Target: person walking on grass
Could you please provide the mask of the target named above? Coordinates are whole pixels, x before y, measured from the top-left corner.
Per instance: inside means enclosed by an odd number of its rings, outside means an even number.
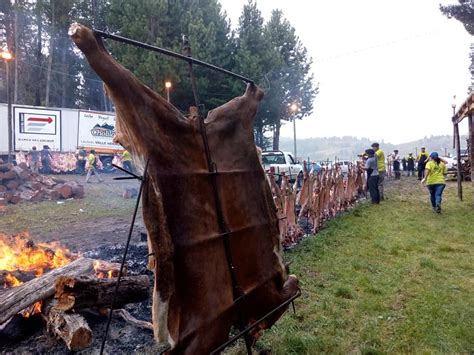
[[[129,151],[128,150],[124,150],[122,154],[122,158],[123,166],[124,169],[130,171],[128,172],[133,172],[132,157]]]
[[[401,173],[400,172],[400,157],[398,153],[399,152],[398,150],[394,150],[394,152],[392,155],[393,169],[395,177],[395,180],[400,180]]]
[[[372,204],[380,204],[380,196],[378,187],[379,181],[379,175],[377,163],[377,160],[375,156],[375,151],[372,149],[368,149],[364,152],[369,156],[365,162],[365,169],[367,173],[367,185],[371,198]]]
[[[41,151],[41,164],[42,162],[43,171],[42,169],[43,174],[48,174],[51,172],[50,167],[50,162],[52,158],[52,153],[51,155],[50,149],[48,145],[43,145],[43,149]]]
[[[86,183],[90,183],[90,178],[92,174],[96,175],[99,181],[99,182],[103,182],[103,181],[100,176],[96,167],[96,161],[95,150],[91,150],[90,153],[87,158],[87,170]]]
[[[33,146],[31,151],[27,154],[31,156],[31,162],[30,167],[33,173],[38,173],[39,171],[40,153],[37,149],[36,146]]]
[[[407,159],[407,176],[416,176],[414,175],[415,165],[415,157],[412,155],[414,154],[410,152]]]
[[[445,177],[447,173],[447,169],[444,161],[440,159],[437,152],[432,152],[428,161],[425,166],[425,177],[421,180],[422,184],[426,182],[427,187],[430,193],[430,200],[433,210],[438,213],[441,213],[442,194],[446,186]]]
[[[426,153],[425,147],[421,147],[421,151],[418,155],[417,159],[418,165],[417,164],[418,176],[418,180],[422,180],[422,179],[424,176],[425,165],[427,160],[429,157],[429,155],[427,151]]]
[[[384,200],[384,181],[386,174],[385,159],[385,155],[383,151],[379,148],[379,143],[373,143],[371,146],[375,152],[375,156],[377,160],[378,176],[378,189],[380,197],[380,200]]]

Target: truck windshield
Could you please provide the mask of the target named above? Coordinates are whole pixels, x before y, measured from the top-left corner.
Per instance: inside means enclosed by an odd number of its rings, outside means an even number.
[[[281,153],[270,153],[266,154],[263,154],[262,159],[263,164],[285,164],[285,159],[283,154]]]

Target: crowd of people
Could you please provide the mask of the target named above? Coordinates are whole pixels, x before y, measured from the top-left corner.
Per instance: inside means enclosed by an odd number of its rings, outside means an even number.
[[[99,182],[103,181],[99,171],[103,168],[99,157],[94,149],[88,151],[81,147],[78,148],[73,156],[73,161],[75,159],[75,171],[73,167],[68,169],[67,172],[71,171],[71,170],[77,174],[85,176],[85,182],[90,184],[92,176],[96,176]],[[17,161],[20,159],[28,164],[33,173],[49,174],[53,172],[51,169],[51,162],[53,156],[48,145],[44,145],[41,151],[36,146],[32,146],[31,150],[27,152],[20,152],[20,157],[17,156]],[[134,168],[131,155],[126,149],[121,153],[115,153],[114,163],[122,167],[128,171],[133,172]],[[56,168],[55,172],[58,172]]]
[[[416,158],[411,151],[407,157],[400,158],[399,151],[395,149],[388,160],[392,164],[394,180],[401,180],[401,168],[406,176],[414,176],[415,164],[418,174],[418,179],[422,184],[426,184],[430,194],[430,201],[434,212],[441,213],[441,208],[442,194],[446,185],[445,177],[447,173],[446,162],[440,158],[437,152],[428,153],[425,147],[422,147],[420,152]],[[384,192],[384,181],[387,174],[385,153],[380,148],[379,143],[373,143],[370,148],[366,150],[363,157],[367,174],[367,187],[373,204],[378,204],[385,199]]]
[[[440,158],[437,152],[428,153],[425,147],[421,147],[420,153],[415,157],[412,152],[401,158],[398,150],[394,150],[387,160],[384,152],[380,147],[379,143],[373,143],[370,148],[366,150],[362,157],[365,162],[365,169],[367,173],[367,187],[373,204],[378,204],[385,199],[384,192],[384,183],[387,172],[386,161],[390,162],[395,180],[401,179],[402,171],[406,177],[415,176],[415,165],[417,171],[418,179],[421,183],[426,185],[430,193],[430,201],[434,212],[441,213],[441,208],[442,194],[446,185],[445,182],[445,176],[447,173],[446,162]],[[95,175],[100,183],[102,180],[97,164],[99,160],[94,149],[92,149],[88,152],[81,148],[76,151],[76,173],[86,175],[85,182],[90,183],[91,176]],[[49,146],[45,145],[40,152],[35,145],[28,154],[30,162],[30,166],[33,172],[38,173],[41,161],[41,171],[44,175],[50,173],[50,161],[52,157]],[[122,166],[126,170],[133,172],[132,156],[126,149],[121,155]]]

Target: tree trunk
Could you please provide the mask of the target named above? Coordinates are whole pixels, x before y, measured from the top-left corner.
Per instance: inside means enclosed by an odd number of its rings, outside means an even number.
[[[64,42],[62,48],[62,58],[61,60],[63,68],[62,85],[61,106],[62,107],[66,107],[67,89],[67,79],[69,66],[66,60],[67,46],[68,48],[69,42],[63,41]]]
[[[70,275],[74,276],[94,274],[93,259],[85,258],[80,258],[65,266],[51,271],[40,277],[31,280],[17,287],[12,288],[2,293],[1,296],[2,302],[0,302],[0,325],[17,313],[38,301],[46,299],[52,296],[55,290],[55,281],[60,276]]]
[[[15,4],[14,15],[14,48],[13,48],[15,56],[14,65],[14,87],[13,100],[13,104],[16,104],[18,99],[18,67],[20,59],[19,57],[18,44],[18,11],[17,4]]]
[[[66,276],[57,279],[55,297],[58,301],[56,308],[66,311],[97,307],[111,307],[118,278],[103,279],[99,279],[95,277],[81,276]],[[120,284],[115,301],[115,308],[120,308],[129,303],[136,303],[141,302],[147,299],[149,295],[149,280],[147,275],[140,275],[138,276],[130,276],[121,278]]]
[[[51,0],[51,10],[52,14],[51,25],[51,37],[49,49],[48,65],[47,72],[46,83],[45,106],[48,107],[49,105],[50,88],[51,74],[53,58],[56,34],[55,33],[55,10],[54,3],[55,5],[55,0]]]
[[[36,79],[34,83],[35,91],[35,97],[34,106],[41,106],[41,78],[42,56],[42,12],[40,8],[41,6],[41,1],[38,1],[36,6],[37,6],[36,12],[37,28],[37,50],[36,54],[37,64],[36,62],[37,67],[35,71],[36,75],[35,74]]]
[[[279,120],[275,126],[273,138],[273,150],[279,150],[279,143],[280,133],[281,123]]]

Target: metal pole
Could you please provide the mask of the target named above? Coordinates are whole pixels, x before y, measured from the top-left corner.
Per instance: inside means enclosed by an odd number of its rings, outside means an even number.
[[[170,88],[168,87],[166,88],[167,94],[167,101],[170,102]]]
[[[8,112],[7,116],[8,128],[8,163],[11,163],[12,157],[13,148],[12,123],[12,111],[11,92],[10,73],[9,64],[9,60],[5,60],[6,65],[7,99],[7,104]]]
[[[293,122],[294,138],[294,158],[296,161],[297,151],[296,134],[296,117],[293,117]]]
[[[473,116],[472,114],[468,116],[469,132],[469,146],[470,160],[471,180],[472,185],[474,188],[474,114]]]

